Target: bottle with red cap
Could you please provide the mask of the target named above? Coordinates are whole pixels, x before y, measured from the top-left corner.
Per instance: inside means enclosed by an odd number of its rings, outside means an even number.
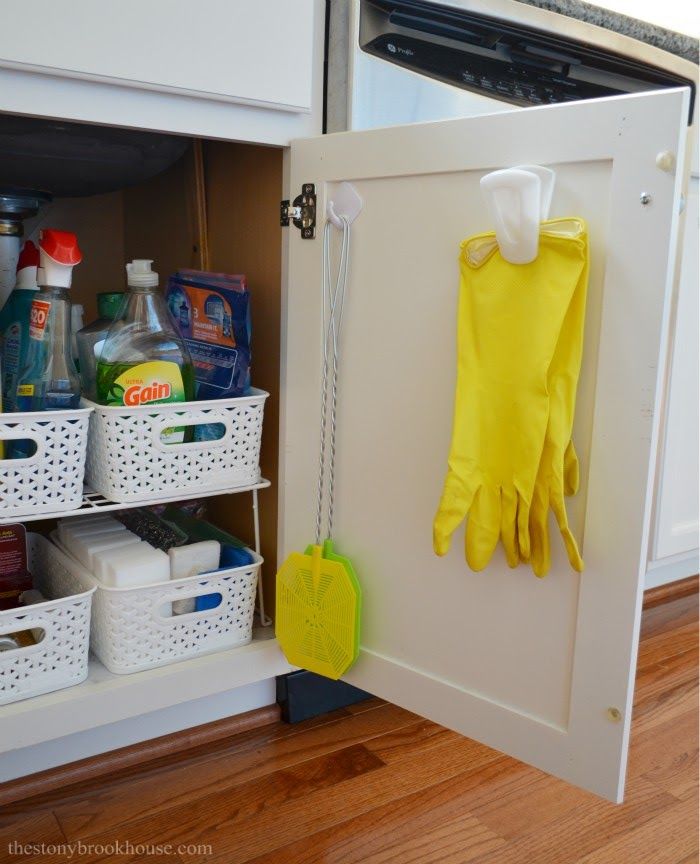
[[[31,304],[38,290],[37,280],[37,270],[39,263],[39,249],[29,239],[23,246],[17,265],[16,285],[0,313],[0,340],[2,344],[2,394],[5,411],[14,411],[18,376],[26,361],[29,339],[29,325]]]
[[[68,292],[72,278],[72,268],[83,259],[74,233],[45,229],[40,233],[40,265],[37,272],[37,279],[40,289],[35,295],[30,310],[28,347],[26,363],[19,376],[17,388],[16,407],[18,411],[36,411],[69,409],[78,407],[80,398],[80,383],[71,352],[71,304]]]

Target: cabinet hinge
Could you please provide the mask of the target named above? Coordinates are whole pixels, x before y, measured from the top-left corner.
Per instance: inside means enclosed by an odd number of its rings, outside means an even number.
[[[289,199],[281,201],[280,208],[280,225],[284,227],[289,226],[291,220],[296,227],[300,230],[302,239],[311,239],[315,238],[316,216],[316,200],[315,185],[311,183],[304,183],[301,194],[296,197],[291,205]]]

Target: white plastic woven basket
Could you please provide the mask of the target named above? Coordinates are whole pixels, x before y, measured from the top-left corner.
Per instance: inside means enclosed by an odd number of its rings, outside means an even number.
[[[13,440],[31,439],[37,446],[35,454],[25,459],[0,459],[0,516],[6,518],[67,511],[78,507],[82,500],[88,430],[89,408],[47,412],[24,412],[0,414],[0,438],[6,445]]]
[[[250,550],[255,560],[253,564],[141,587],[127,588],[111,588],[103,586],[78,562],[69,555],[65,556],[75,577],[83,585],[96,587],[90,642],[93,652],[110,671],[117,674],[128,674],[168,664],[196,656],[246,644],[251,642],[257,581],[263,558]],[[173,616],[169,614],[173,601],[220,593],[222,602],[215,608]],[[51,538],[58,543],[55,532]]]
[[[109,499],[118,502],[144,502],[181,493],[185,495],[205,490],[226,490],[257,483],[260,478],[259,463],[264,403],[268,393],[253,388],[249,396],[228,399],[125,408],[98,405],[84,401],[93,411],[90,424],[86,479],[89,486]],[[161,432],[170,427],[221,423],[225,429],[223,437],[217,440],[177,444],[169,444],[161,442]]]
[[[0,704],[5,704],[78,684],[86,678],[88,673],[88,655],[92,596],[95,590],[74,577],[70,563],[64,553],[40,535],[31,533],[27,535],[29,551],[29,565],[36,587],[48,600],[42,603],[10,610],[0,611],[0,635],[38,629],[45,631],[42,640],[34,645],[0,652]]]

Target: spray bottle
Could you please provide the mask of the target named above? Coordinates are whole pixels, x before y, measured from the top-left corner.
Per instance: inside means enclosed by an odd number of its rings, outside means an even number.
[[[17,265],[16,284],[0,314],[0,339],[2,343],[2,396],[6,411],[14,411],[18,378],[26,363],[29,341],[29,323],[31,306],[38,290],[37,279],[37,269],[40,262],[40,252],[29,239],[22,248]]]
[[[71,304],[68,293],[72,278],[72,268],[83,259],[74,233],[45,229],[40,233],[40,265],[36,278],[41,289],[35,294],[30,311],[28,347],[26,365],[18,377],[16,408],[20,411],[37,411],[70,409],[78,407],[80,398],[80,382],[71,353]]]

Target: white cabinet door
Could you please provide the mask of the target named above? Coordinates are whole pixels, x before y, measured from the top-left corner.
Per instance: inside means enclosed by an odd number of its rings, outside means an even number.
[[[285,144],[293,137],[321,132],[324,10],[323,0],[198,0],[121,0],[111,3],[75,0],[63,5],[42,0],[30,4],[14,3],[4,8],[0,39],[0,110],[206,136]]]
[[[698,234],[700,230],[698,219],[698,177],[696,172],[689,180],[684,234],[682,241],[682,262],[680,271],[665,409],[665,425],[657,483],[656,522],[655,543],[652,550],[652,558],[657,561],[672,556],[691,552],[698,548],[699,515],[698,500],[698,395],[700,383],[698,374],[699,356],[698,319],[700,312],[698,302],[699,273],[698,262]],[[688,576],[697,571],[697,558],[688,561]]]
[[[351,557],[363,587],[361,655],[346,677],[349,682],[615,801],[622,798],[651,501],[650,459],[658,433],[656,406],[660,357],[666,337],[670,291],[669,256],[675,243],[680,178],[656,168],[657,153],[671,151],[682,166],[689,93],[678,90],[297,141],[291,146],[290,195],[308,181],[317,184],[319,215],[336,181],[352,181],[365,205],[353,228],[349,283],[345,309],[339,417],[335,540],[339,551]],[[509,571],[500,553],[483,573],[467,570],[459,528],[447,557],[437,559],[432,550],[432,521],[443,483],[450,440],[454,392],[458,249],[461,239],[490,228],[478,183],[486,171],[524,163],[551,166],[558,174],[551,215],[585,217],[590,229],[591,265],[585,345],[574,438],[582,464],[582,485],[568,510],[587,565],[581,576],[569,570],[555,533],[553,570],[540,581],[525,566]],[[290,228],[284,335],[280,551],[301,550],[313,539],[319,415],[322,239],[306,240]]]

